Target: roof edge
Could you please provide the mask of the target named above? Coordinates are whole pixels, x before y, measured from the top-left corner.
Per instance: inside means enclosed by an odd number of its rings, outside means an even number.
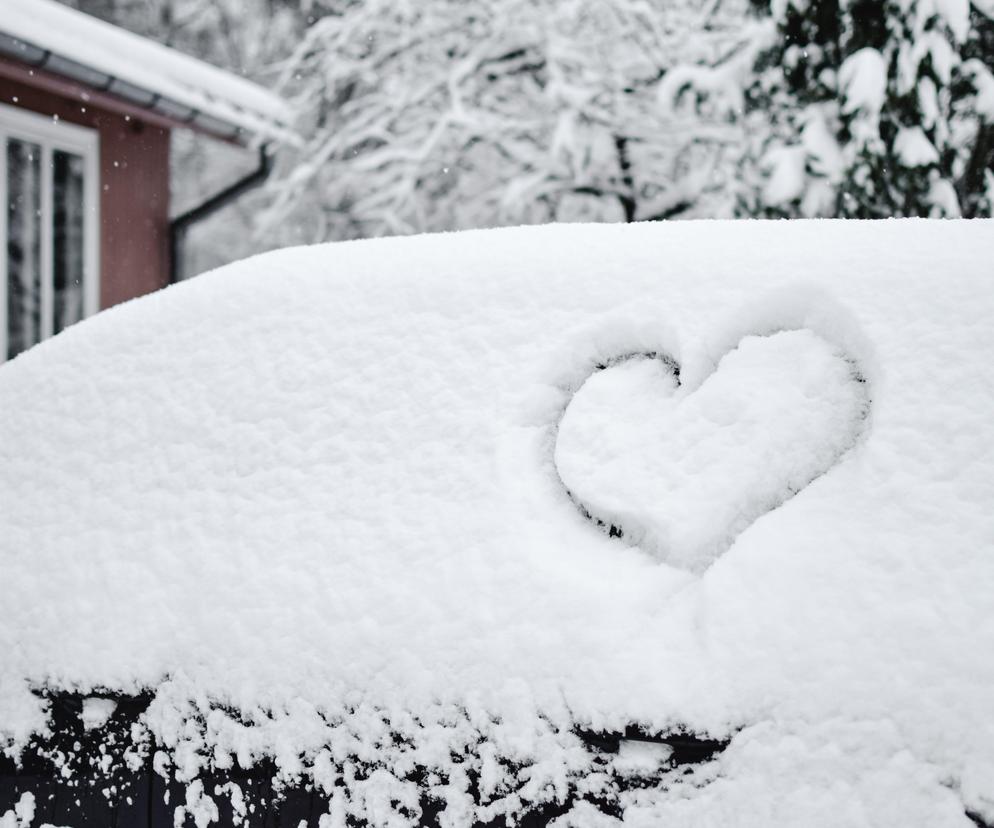
[[[240,117],[226,118],[215,112],[210,113],[40,46],[25,39],[0,31],[0,58],[7,58],[28,68],[22,81],[95,103],[97,95],[110,108],[126,108],[132,116],[150,118],[169,128],[188,128],[226,142],[247,146],[256,138],[294,145],[301,144],[300,136],[286,123],[231,104]],[[53,79],[54,83],[36,82],[42,78],[35,73],[43,73]],[[52,89],[61,80],[71,88]]]

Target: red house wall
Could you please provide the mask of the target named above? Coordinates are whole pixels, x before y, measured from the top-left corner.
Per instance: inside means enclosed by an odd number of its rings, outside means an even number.
[[[101,211],[100,254],[101,265],[100,304],[104,308],[155,290],[168,284],[170,269],[169,231],[169,131],[167,127],[108,109],[19,80],[28,69],[0,58],[0,102],[98,130],[100,142]]]

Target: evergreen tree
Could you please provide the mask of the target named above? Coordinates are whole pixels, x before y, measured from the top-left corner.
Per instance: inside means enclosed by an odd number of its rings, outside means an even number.
[[[777,25],[778,40],[759,55],[755,79],[745,95],[748,109],[767,113],[769,129],[751,144],[743,160],[744,189],[739,209],[749,215],[858,217],[990,215],[994,199],[994,78],[990,70],[994,56],[994,9],[969,5],[967,0],[757,0]]]

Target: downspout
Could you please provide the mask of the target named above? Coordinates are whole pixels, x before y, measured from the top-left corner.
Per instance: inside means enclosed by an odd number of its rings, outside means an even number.
[[[272,158],[266,145],[259,147],[259,160],[256,169],[198,205],[171,220],[169,228],[170,258],[170,284],[174,284],[184,278],[182,264],[185,236],[191,226],[207,218],[236,200],[243,193],[262,184],[268,177],[272,168]]]

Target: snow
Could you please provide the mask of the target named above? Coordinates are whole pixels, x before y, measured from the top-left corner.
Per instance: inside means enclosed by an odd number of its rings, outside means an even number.
[[[218,808],[213,799],[205,794],[202,781],[196,779],[187,787],[185,805],[177,808],[174,819],[174,825],[185,825],[184,818],[186,814],[190,816],[197,828],[207,828],[211,823],[219,820]]]
[[[726,184],[739,174],[736,158],[755,135],[742,121],[743,83],[761,49],[771,46],[777,31],[772,20],[754,21],[747,0],[622,0],[618,2],[536,3],[531,0],[462,0],[423,0],[417,3],[371,0],[343,5],[338,13],[319,16],[281,69],[286,88],[314,128],[304,148],[287,156],[287,173],[270,182],[271,203],[262,216],[265,230],[288,243],[549,222],[643,220],[662,216],[731,215],[736,197]],[[343,101],[336,118],[325,113],[326,101]]]
[[[917,82],[918,100],[921,111],[921,123],[924,128],[932,128],[941,121],[942,113],[940,107],[938,90],[930,77],[924,77]]]
[[[903,164],[909,167],[924,166],[937,163],[939,159],[938,153],[922,129],[917,127],[901,127],[894,141],[894,152]]]
[[[843,103],[842,112],[856,115],[849,126],[856,149],[867,147],[872,151],[881,151],[879,120],[885,102],[887,85],[887,61],[879,51],[867,46],[848,56],[839,67],[838,86]]]
[[[33,820],[35,812],[35,796],[29,792],[22,793],[11,809],[5,811],[0,817],[0,828],[28,828]]]
[[[861,111],[875,118],[883,107],[886,90],[887,76],[887,68],[885,59],[881,53],[875,49],[866,47],[848,56],[839,69],[839,85],[844,94],[845,105],[842,110],[847,113]]]
[[[683,98],[693,98],[697,96],[706,96],[713,104],[717,112],[724,114],[739,112],[743,109],[743,92],[739,78],[748,60],[736,60],[714,67],[706,65],[680,65],[668,70],[659,85],[656,96],[664,112],[676,112],[680,109]],[[752,53],[747,53],[746,58],[750,57]]]
[[[989,291],[992,222],[700,222],[623,226],[554,226],[325,245],[268,253],[97,315],[0,367],[0,614],[0,725],[14,750],[45,723],[32,687],[153,692],[144,725],[156,740],[156,768],[189,783],[179,807],[207,825],[216,795],[196,778],[202,769],[271,756],[286,780],[307,779],[332,798],[328,825],[363,816],[375,825],[408,825],[422,784],[446,806],[443,825],[519,815],[525,806],[648,772],[666,758],[635,748],[595,758],[573,730],[686,730],[732,740],[726,751],[687,774],[672,768],[620,795],[627,825],[970,826],[965,809],[994,821],[994,615],[994,443],[991,433],[994,292]],[[618,824],[581,801],[561,825]],[[566,489],[594,516],[620,523],[620,539],[585,517]]]
[[[810,331],[790,331],[767,337],[747,337],[720,360],[716,369],[696,390],[680,386],[672,368],[659,359],[631,359],[593,375],[575,394],[560,423],[555,459],[563,484],[588,512],[610,526],[623,526],[634,543],[669,564],[702,572],[733,544],[735,537],[754,521],[832,467],[857,440],[869,409],[863,382],[845,356]]]
[[[297,140],[291,125],[294,116],[289,106],[278,96],[249,81],[199,60],[51,0],[4,0],[3,14],[0,18],[0,32],[107,74],[261,136],[291,142]]]
[[[825,111],[828,107],[822,108],[811,106],[808,111],[806,121],[801,133],[802,143],[807,153],[807,160],[819,175],[827,178],[834,183],[842,178],[845,168],[845,160],[842,150],[828,123],[832,113]]]
[[[978,114],[988,123],[994,122],[994,75],[980,60],[972,59],[964,62],[964,73],[971,77],[976,88],[977,92],[975,107]]]
[[[112,699],[96,697],[83,699],[80,717],[85,729],[89,730],[102,727],[107,723],[115,711],[117,706],[116,702]]]
[[[949,181],[941,178],[936,170],[931,172],[928,198],[928,203],[934,207],[940,216],[951,218],[960,218],[960,211],[958,197],[954,187]]]
[[[35,817],[36,805],[35,796],[29,792],[23,792],[11,808],[0,814],[0,828],[30,828]],[[49,823],[41,823],[38,828],[69,828],[69,826],[55,826]]]
[[[970,27],[970,0],[934,0],[936,9],[940,17],[945,21],[957,43],[964,43],[969,35]]]
[[[938,32],[933,30],[925,33],[913,46],[918,62],[927,54],[931,60],[931,67],[940,81],[944,85],[950,83],[954,69],[959,62],[959,57],[948,40]]]
[[[770,206],[785,205],[794,200],[800,198],[804,190],[807,153],[805,147],[797,145],[782,147],[776,147],[766,152],[765,163],[771,172],[763,190],[763,201]]]

